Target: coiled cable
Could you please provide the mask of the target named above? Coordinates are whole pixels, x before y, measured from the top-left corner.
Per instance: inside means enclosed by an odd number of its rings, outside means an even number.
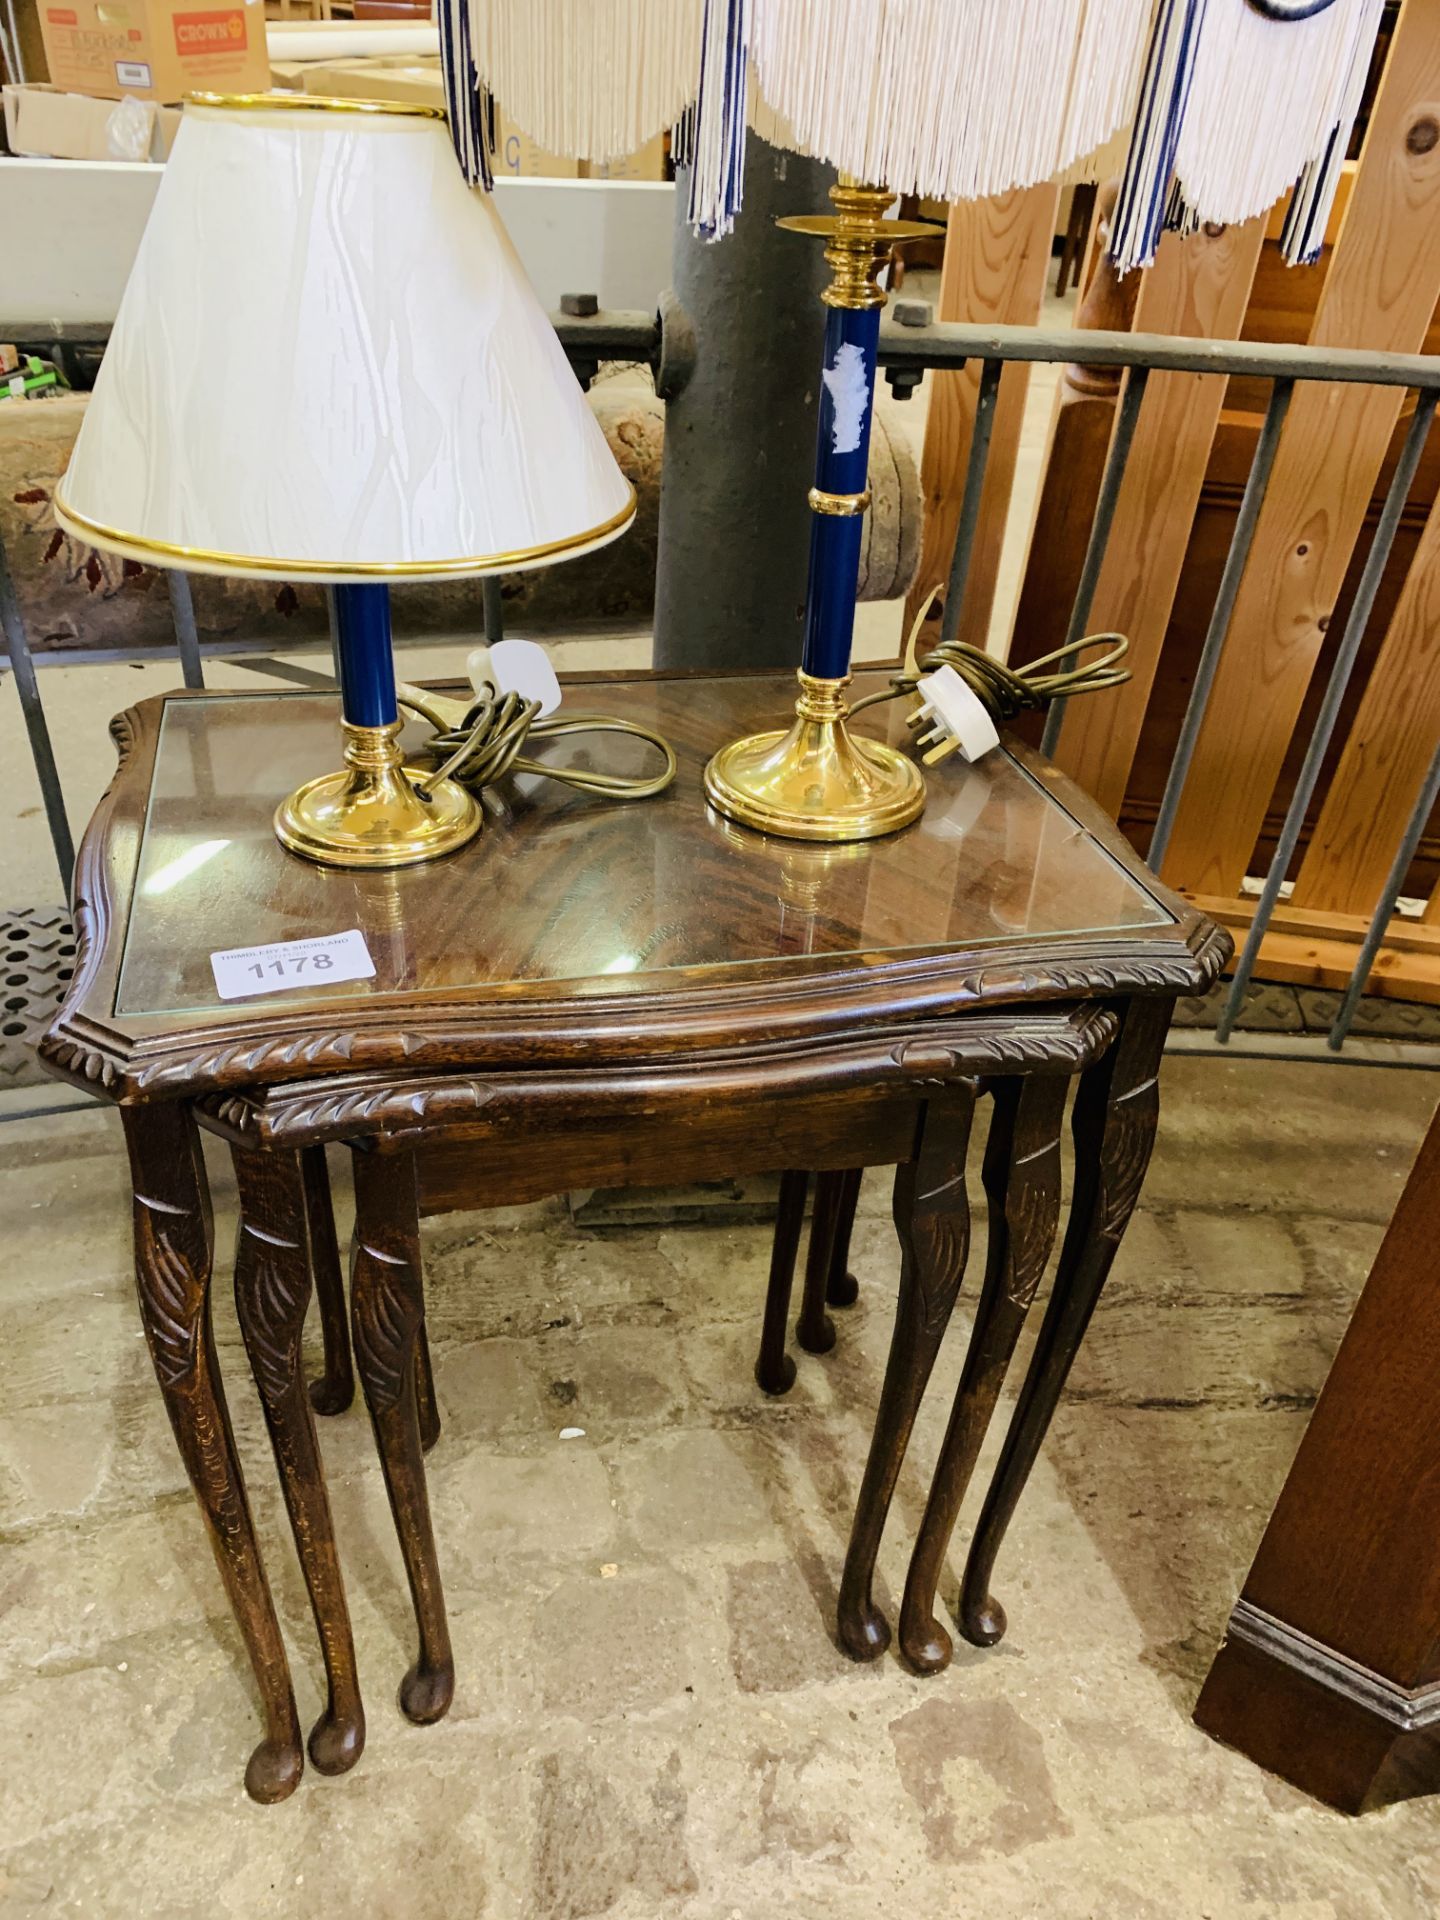
[[[425,790],[448,776],[477,793],[513,772],[537,774],[590,794],[618,800],[640,800],[663,792],[676,777],[677,763],[673,749],[661,735],[639,723],[604,715],[583,713],[541,718],[541,704],[514,692],[497,695],[485,689],[468,706],[407,684],[396,689],[400,704],[428,721],[436,729],[424,751],[441,762],[435,771],[421,775],[416,785]],[[592,769],[557,765],[523,755],[526,742],[578,733],[624,734],[640,738],[660,751],[662,770],[650,777],[622,776]]]
[[[1131,679],[1129,670],[1119,665],[1128,652],[1128,637],[1114,632],[1093,633],[1014,669],[980,649],[960,641],[940,642],[918,661],[918,636],[939,587],[924,602],[912,627],[901,672],[892,676],[888,687],[857,700],[850,709],[852,717],[870,706],[915,693],[922,676],[946,664],[957,672],[988,711],[997,728],[1008,724],[1024,712],[1042,710],[1055,700],[1115,687]],[[1081,650],[1105,642],[1113,643],[1100,659],[1076,665]],[[1044,670],[1062,662],[1057,672]]]

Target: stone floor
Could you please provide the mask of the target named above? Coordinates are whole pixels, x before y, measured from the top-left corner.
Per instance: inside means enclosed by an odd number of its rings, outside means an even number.
[[[1000,1567],[1010,1637],[923,1682],[894,1661],[854,1667],[830,1641],[836,1579],[887,1340],[896,1261],[883,1178],[867,1181],[854,1255],[863,1290],[831,1357],[803,1360],[789,1400],[762,1401],[750,1373],[768,1238],[763,1224],[577,1226],[562,1206],[433,1221],[426,1229],[432,1332],[445,1425],[431,1476],[461,1674],[453,1715],[429,1731],[406,1726],[393,1702],[410,1643],[406,1599],[361,1411],[323,1428],[370,1712],[369,1751],[347,1779],[307,1778],[283,1807],[257,1809],[239,1789],[256,1722],[238,1645],[149,1373],[129,1293],[126,1189],[114,1119],[98,1111],[8,1123],[0,1137],[0,1351],[0,1914],[391,1916],[638,1920],[880,1920],[891,1915],[1428,1920],[1440,1902],[1440,1805],[1418,1802],[1355,1822],[1323,1811],[1202,1736],[1188,1720],[1196,1689],[1437,1094],[1430,1074],[1176,1058],[1167,1063],[1165,1122],[1145,1201]],[[215,1312],[238,1433],[309,1722],[319,1707],[316,1651],[222,1282]],[[964,1338],[958,1318],[882,1555],[883,1596],[893,1606]],[[218,1245],[233,1233],[232,1188],[215,1161]]]

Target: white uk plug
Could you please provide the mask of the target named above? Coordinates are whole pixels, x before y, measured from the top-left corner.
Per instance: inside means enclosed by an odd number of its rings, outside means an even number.
[[[916,684],[917,706],[906,719],[912,729],[925,727],[916,744],[930,747],[923,757],[926,764],[935,764],[958,750],[966,761],[972,763],[999,745],[999,736],[988,710],[954,667],[945,663],[921,677]]]

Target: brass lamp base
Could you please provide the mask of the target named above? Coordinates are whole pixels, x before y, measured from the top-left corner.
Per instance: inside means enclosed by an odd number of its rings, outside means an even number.
[[[788,732],[776,731],[741,739],[718,751],[705,769],[704,784],[708,799],[721,813],[747,826],[792,839],[837,842],[861,841],[893,832],[911,823],[924,810],[924,778],[911,760],[891,746],[848,734],[843,690],[849,679],[816,679],[801,672],[795,722]]]
[[[446,779],[430,785],[419,772],[404,767],[398,740],[400,721],[381,726],[361,726],[343,721],[345,769],[307,782],[278,807],[274,823],[277,836],[290,851],[320,864],[355,869],[391,868],[438,858],[465,844],[478,833],[484,821],[479,803],[457,782]]]

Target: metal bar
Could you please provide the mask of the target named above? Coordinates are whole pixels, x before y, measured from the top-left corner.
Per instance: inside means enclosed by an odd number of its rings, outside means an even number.
[[[1440,388],[1440,355],[1377,355],[1355,349],[1328,349],[1247,341],[1217,341],[1096,329],[1084,331],[1085,365],[1124,367],[1145,365],[1157,370],[1254,376],[1269,379],[1320,380],[1422,389]],[[879,365],[956,369],[973,359],[1065,363],[1074,359],[1077,338],[1072,330],[937,322],[922,328],[903,327],[885,319],[880,327]],[[660,326],[654,312],[616,309],[585,316],[550,315],[563,347],[580,360],[656,361],[660,346]],[[52,338],[101,344],[109,337],[109,324],[43,326],[0,322],[0,336],[39,347]]]
[[[976,401],[960,515],[947,581],[941,628],[941,644],[950,644],[957,638],[983,489],[1002,367],[998,360],[988,360],[983,363]]]
[[[72,1113],[106,1110],[110,1103],[94,1099],[83,1099],[75,1101],[27,1108],[0,1109],[0,1125]]]
[[[1293,381],[1283,378],[1275,383],[1250,469],[1212,613],[1196,669],[1195,678],[1148,849],[1147,862],[1155,873],[1161,870],[1207,707],[1273,464],[1283,423],[1293,394]]]
[[[1148,369],[1143,365],[1132,368],[1125,386],[1107,455],[1093,520],[1065,638],[1066,652],[1058,666],[1063,673],[1073,668],[1079,643],[1087,626],[1148,378]],[[1067,704],[1064,698],[1052,701],[1047,713],[1040,751],[1051,759],[1057,746]]]
[[[192,594],[188,575],[179,570],[169,570],[166,576],[177,643],[185,688],[202,689],[205,684]]]
[[[504,639],[504,620],[500,577],[487,574],[482,581],[484,633],[487,646],[496,644]]]
[[[333,675],[319,672],[296,663],[265,656],[241,656],[240,663],[246,670],[284,681],[303,688],[328,692],[334,690],[335,682]]]
[[[602,310],[590,315],[550,314],[552,324],[566,351],[579,359],[653,362],[658,358],[661,332],[657,313],[632,310]]]
[[[924,328],[903,327],[882,321],[878,359],[881,365],[953,368],[973,359],[996,358],[1004,361],[1073,362],[1082,343],[1084,365],[1122,367],[1145,365],[1153,370],[1252,376],[1270,379],[1318,380],[1421,389],[1440,388],[1440,355],[1375,353],[1354,349],[1330,349],[1249,341],[1217,341],[1134,332],[1042,328],[938,322]]]
[[[142,663],[166,664],[174,659],[174,646],[144,643],[128,647],[86,647],[47,649],[32,657],[37,676],[49,670],[85,666]],[[275,645],[275,636],[246,637],[237,633],[200,644],[204,660],[240,659],[271,654]],[[528,626],[534,637],[557,641],[585,637],[604,637],[609,631],[600,620],[580,628],[558,617],[538,618]],[[329,640],[325,634],[299,635],[286,639],[287,653],[329,652]],[[408,649],[433,646],[436,642],[432,633],[394,633],[392,642],[398,654]],[[0,639],[0,674],[9,669],[9,658]],[[336,682],[327,675],[326,684],[333,686]]]
[[[1352,672],[1440,395],[1432,391],[1420,395],[1370,546],[1321,705],[1254,917],[1216,1029],[1217,1043],[1224,1045],[1230,1036],[1259,953],[1260,946],[1285,880],[1339,715],[1341,703]]]
[[[1348,987],[1326,1041],[1329,1049],[1339,1053],[1351,1028],[1358,1005],[1386,933],[1409,868],[1440,793],[1440,744],[1438,742],[1428,771],[1365,936]]]
[[[329,585],[325,588],[328,642],[331,658],[333,683],[338,689],[341,676],[337,609],[334,588]]]
[[[1433,1044],[1366,1035],[1358,1037],[1340,1056],[1328,1051],[1321,1033],[1268,1033],[1240,1029],[1223,1051],[1215,1046],[1212,1030],[1200,1028],[1171,1029],[1166,1042],[1166,1055],[1178,1054],[1225,1063],[1237,1058],[1324,1062],[1334,1064],[1402,1069],[1421,1068],[1440,1073],[1440,1049]]]
[[[720,246],[696,238],[686,219],[689,167],[676,169],[671,293],[665,301],[666,341],[657,379],[665,394],[665,446],[658,507],[652,660],[659,670],[793,668],[802,657],[813,516],[807,498],[814,475],[827,269],[820,247],[800,244],[775,222],[824,205],[834,171],[815,158],[788,154],[755,136],[744,145],[743,193],[746,216]]]
[[[22,617],[13,589],[3,540],[0,536],[0,628],[4,634],[10,668],[14,676],[61,881],[68,902],[74,865],[74,848],[53,749]]]

